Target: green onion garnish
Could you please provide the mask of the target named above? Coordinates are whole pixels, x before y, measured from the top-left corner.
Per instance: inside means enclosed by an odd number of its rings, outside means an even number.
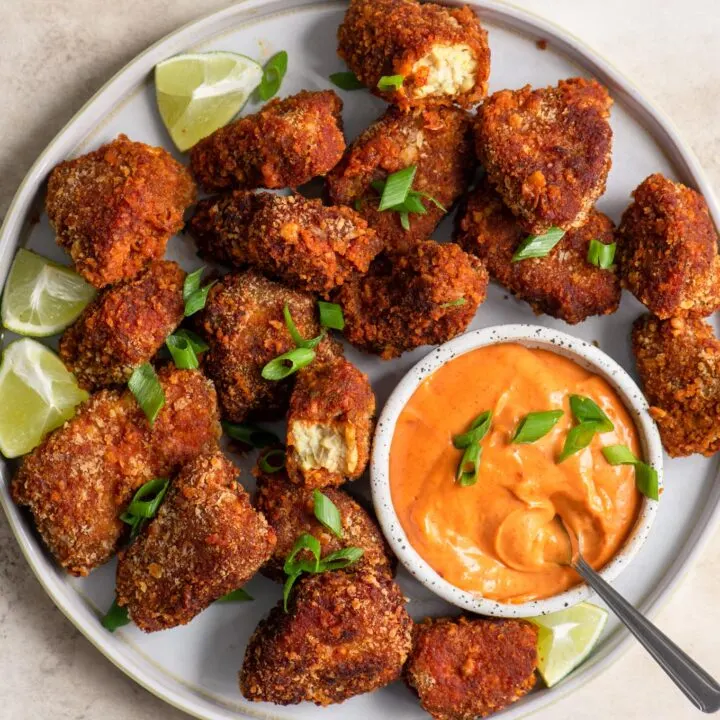
[[[256,448],[264,448],[276,444],[280,442],[279,438],[273,433],[269,431],[248,423],[239,424],[223,421],[221,423],[224,432],[233,439]]]
[[[591,264],[602,269],[609,269],[613,266],[616,250],[616,243],[605,244],[595,239],[591,239],[588,250],[587,261]]]
[[[319,314],[320,318],[320,323],[322,327],[338,330],[340,331],[344,329],[345,323],[343,312],[341,306],[335,303],[323,301],[318,301]]]
[[[152,426],[165,402],[165,395],[156,373],[152,365],[145,362],[134,370],[128,382],[128,386]]]
[[[331,553],[320,561],[321,571],[328,571],[342,569],[360,560],[364,553],[364,550],[358,547],[348,547]]]
[[[441,210],[446,213],[448,212],[447,208],[443,205],[435,198],[426,192],[413,190],[412,192],[419,196],[427,199],[435,205]]]
[[[467,432],[453,436],[453,444],[456,449],[464,449],[473,444],[479,443],[486,435],[490,427],[492,411],[485,411],[476,417],[471,424],[470,428]]]
[[[565,231],[560,228],[552,226],[544,235],[531,235],[523,240],[511,258],[511,262],[515,262],[531,258],[546,257],[550,252],[564,236]]]
[[[313,490],[314,514],[317,520],[327,529],[341,539],[343,535],[341,515],[336,505],[325,495],[317,489]]]
[[[404,75],[392,75],[390,76],[381,76],[377,84],[377,88],[382,91],[393,90],[398,90],[402,87],[404,80]]]
[[[147,482],[138,489],[125,511],[119,516],[120,520],[131,526],[130,540],[135,539],[147,520],[155,517],[169,486],[169,479],[159,478]]]
[[[400,212],[399,214],[400,222],[402,227],[406,232],[410,232],[410,227],[409,214],[406,212]]]
[[[594,422],[583,422],[571,428],[566,437],[564,445],[557,463],[561,463],[572,455],[587,447],[591,443],[593,438],[598,431],[598,425]]]
[[[352,91],[366,88],[364,84],[359,81],[355,74],[349,71],[332,73],[329,77],[330,81],[335,85],[340,88],[347,91]]]
[[[288,61],[288,55],[286,51],[280,51],[271,57],[265,65],[263,69],[263,76],[260,84],[258,87],[258,94],[261,100],[266,101],[276,95],[281,85],[283,79],[287,71]]]
[[[563,410],[550,410],[552,411],[533,412],[529,413],[520,421],[510,442],[516,444],[533,443],[548,434],[564,414]]]
[[[449,302],[440,304],[439,308],[446,308],[462,306],[466,304],[467,302],[466,298],[461,297],[457,299]]]
[[[176,336],[185,338],[191,345],[196,355],[199,355],[209,350],[209,345],[197,334],[185,328],[181,328],[172,333]]]
[[[275,381],[281,380],[291,375],[310,364],[315,358],[316,354],[314,350],[307,348],[296,348],[275,358],[267,363],[262,369],[261,374],[264,379]]]
[[[313,349],[325,338],[323,333],[316,337],[311,339],[304,339],[298,330],[292,318],[289,307],[289,304],[286,302],[283,309],[284,319],[289,333],[296,347],[301,348],[308,348]]]
[[[578,395],[571,395],[569,401],[571,410],[577,421],[581,423],[592,422],[596,423],[597,431],[601,433],[612,431],[615,426],[604,412],[591,398]]]
[[[260,457],[258,461],[258,466],[263,472],[270,473],[274,473],[280,471],[285,466],[286,460],[285,451],[281,449],[277,448],[269,451]],[[279,458],[276,462],[271,462],[271,458]]]
[[[191,342],[185,337],[178,334],[173,334],[168,337],[165,344],[170,352],[175,366],[180,369],[197,369],[199,365],[198,359]]]
[[[118,606],[117,600],[114,600],[110,608],[101,620],[101,623],[108,631],[113,632],[120,627],[129,624],[130,620],[127,608]]]
[[[185,304],[185,308],[184,313],[185,317],[189,317],[205,307],[207,296],[209,291],[216,281],[209,283],[203,287],[200,287],[200,280],[205,266],[187,275],[184,282],[183,289],[183,297]]]
[[[621,445],[615,445],[602,448],[602,453],[609,464],[614,465],[634,465],[636,486],[641,493],[651,499],[655,500],[659,500],[659,483],[657,470],[651,466],[638,459],[627,446]]]
[[[388,176],[383,187],[379,207],[380,212],[404,203],[411,188],[417,169],[417,165],[412,165],[396,172]]]
[[[229,602],[242,602],[253,601],[254,598],[242,588],[234,590],[219,598],[216,602],[220,602],[224,603]]]
[[[459,485],[464,487],[473,485],[477,482],[482,451],[482,447],[477,443],[473,443],[465,448],[461,461],[458,466],[456,477],[456,481]]]

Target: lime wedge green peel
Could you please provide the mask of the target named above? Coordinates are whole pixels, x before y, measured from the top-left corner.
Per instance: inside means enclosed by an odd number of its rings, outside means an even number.
[[[88,398],[88,394],[77,386],[74,376],[68,372],[59,358],[49,349],[35,340],[25,338],[11,343],[4,351],[0,365],[0,451],[6,457],[11,458],[27,453],[39,444],[46,433],[58,427],[73,415],[76,406]]]
[[[72,270],[52,262],[43,257],[25,249],[19,249],[16,255],[9,273],[3,296],[1,310],[2,324],[8,329],[24,336],[44,337],[60,332],[74,321],[94,296],[96,292],[88,283]]]
[[[538,643],[538,669],[546,685],[552,687],[565,677],[588,657],[604,629],[608,615],[606,610],[590,603],[581,603],[567,609],[541,616],[528,619],[539,627]]]
[[[242,108],[263,77],[263,69],[261,65],[246,56],[229,52],[211,52],[199,54],[185,54],[176,56],[162,62],[155,67],[156,96],[160,115],[179,151],[186,151],[202,139],[229,122]]]

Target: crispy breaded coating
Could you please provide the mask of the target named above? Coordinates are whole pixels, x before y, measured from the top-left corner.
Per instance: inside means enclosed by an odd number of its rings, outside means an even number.
[[[244,585],[270,556],[275,543],[275,535],[263,516],[254,510],[246,492],[237,480],[240,471],[215,447],[210,447],[183,467],[171,484],[157,515],[128,548],[120,553],[116,584],[118,605],[127,607],[131,619],[143,632],[152,632],[186,624],[218,598]]]
[[[46,209],[52,226],[57,234],[57,243],[71,255],[76,271],[97,288],[135,276],[150,260],[162,257],[169,238],[183,227],[183,211],[195,201],[195,186],[187,169],[175,160],[165,149],[130,140],[123,134],[97,150],[57,165],[50,175],[46,199]]]
[[[334,294],[334,301],[342,306],[346,323],[344,333],[347,340],[362,350],[380,355],[384,359],[389,359],[423,345],[443,343],[464,331],[472,320],[477,308],[485,300],[488,277],[487,271],[481,262],[453,243],[441,244],[428,240],[416,244],[405,254],[391,259],[384,256],[377,259],[367,274],[345,284]]]
[[[284,320],[283,307],[287,303],[294,322],[301,335],[306,338],[316,337],[320,331],[314,298],[308,294],[293,290],[269,280],[253,271],[226,274],[210,291],[205,308],[198,318],[199,330],[211,347],[202,357],[203,369],[215,383],[223,418],[235,422],[241,422],[251,413],[269,417],[276,416],[285,410],[294,377],[281,381],[264,380],[261,375],[262,368],[271,360],[295,347]]]
[[[422,706],[435,720],[471,720],[487,716],[504,708],[528,693],[536,683],[535,671],[537,663],[537,627],[528,621],[512,619],[469,618],[468,617],[427,619],[415,626],[412,651],[404,671],[406,683],[418,693]]]
[[[364,568],[392,576],[396,563],[379,529],[366,511],[346,493],[336,488],[325,488],[321,491],[333,502],[340,512],[343,538],[339,538],[318,522],[314,514],[314,489],[299,487],[290,481],[284,469],[274,473],[267,473],[256,467],[254,471],[257,481],[256,507],[265,517],[277,536],[277,543],[272,556],[261,571],[275,581],[285,581],[283,566],[297,539],[303,533],[311,534],[320,541],[322,557],[347,547],[360,547],[364,552],[362,558],[354,565],[354,569]]]
[[[242,267],[249,265],[295,288],[311,292],[324,293],[340,285],[356,274],[366,272],[372,260],[382,248],[382,241],[359,214],[350,208],[324,206],[320,200],[309,200],[299,195],[283,196],[270,193],[250,193],[238,191],[229,195],[200,201],[189,228],[202,254]]]
[[[152,428],[130,391],[101,390],[80,407],[75,416],[49,435],[32,453],[25,457],[12,485],[12,496],[16,503],[29,507],[41,536],[58,563],[71,574],[83,576],[113,556],[127,527],[118,517],[139,487],[151,479],[168,475],[199,453],[205,444],[220,437],[220,429],[215,392],[210,382],[197,370],[179,370],[169,366],[157,372],[167,399]]]
[[[468,187],[475,165],[469,116],[465,111],[452,107],[427,108],[405,113],[393,105],[353,142],[338,165],[328,174],[327,185],[331,203],[355,206],[371,227],[378,232],[386,250],[404,252],[407,248],[430,235],[446,213],[428,198],[421,199],[428,213],[410,215],[410,231],[403,230],[398,212],[378,211],[379,195],[371,186],[372,181],[384,181],[388,175],[412,165],[418,167],[411,188],[429,195],[448,210]]]
[[[657,423],[663,445],[669,456],[679,457],[697,453],[709,456],[720,450],[720,341],[715,337],[712,327],[697,316],[678,316],[664,321],[648,314],[636,319],[632,334],[632,347],[643,391],[650,405],[650,414]]]
[[[339,703],[353,696],[380,688],[399,678],[411,645],[412,622],[404,607],[404,599],[397,585],[386,576],[368,571],[348,572],[336,571],[306,576],[299,581],[291,596],[287,614],[280,603],[258,626],[248,644],[240,677],[240,690],[247,699],[286,705],[307,701],[320,705]]]
[[[298,373],[296,383],[290,398],[290,406],[287,418],[287,470],[292,481],[306,487],[338,486],[346,481],[360,478],[368,464],[375,409],[375,397],[368,377],[343,357],[337,357],[327,362],[316,360]]]
[[[133,278],[104,289],[62,335],[59,344],[59,355],[68,369],[73,372],[80,386],[89,390],[126,382],[135,368],[151,359],[182,320],[184,312],[183,289],[185,273],[176,263],[168,261],[153,261]]]
[[[544,313],[572,324],[582,322],[590,316],[611,314],[617,310],[621,295],[620,281],[615,269],[600,269],[587,261],[589,245],[593,239],[610,245],[615,239],[613,222],[606,216],[593,209],[582,226],[568,230],[560,241],[547,256],[512,262],[511,257],[527,234],[487,181],[483,181],[468,197],[466,205],[457,217],[455,239],[462,248],[482,260],[493,278],[519,298],[529,303],[536,314]]]
[[[528,233],[541,234],[554,225],[566,229],[582,224],[598,198],[603,194],[611,162],[612,131],[609,122],[611,100],[606,89],[594,80],[573,78],[559,81],[559,86],[533,90],[529,85],[517,90],[503,90],[490,96],[478,111],[475,128],[476,150],[492,184]]]
[[[453,8],[431,3],[420,4],[417,0],[353,0],[338,31],[338,53],[363,84],[375,94],[402,108],[427,104],[458,104],[466,108],[477,104],[487,94],[487,82],[490,71],[490,53],[486,32],[471,7]],[[397,90],[380,91],[377,86],[381,76],[403,76],[402,86]]]
[[[633,193],[634,202],[625,210],[619,229],[623,239],[620,262],[623,284],[655,315],[664,319],[683,312],[708,315],[720,307],[720,260],[718,256],[718,234],[714,226],[705,200],[699,193],[679,183],[674,182],[659,174],[654,174],[645,179]]]
[[[232,188],[244,189],[297,187],[317,176],[323,176],[338,162],[345,148],[341,119],[342,101],[335,92],[327,90],[318,92],[304,91],[282,100],[273,99],[256,114],[243,117],[216,131],[193,147],[191,153],[191,168],[195,177],[204,190],[211,192]]]

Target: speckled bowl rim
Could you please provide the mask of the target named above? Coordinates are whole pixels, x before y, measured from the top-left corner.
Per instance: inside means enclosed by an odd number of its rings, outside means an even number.
[[[501,603],[461,589],[442,578],[412,546],[399,520],[392,500],[389,478],[390,449],[398,417],[408,401],[423,380],[454,358],[482,347],[511,342],[534,348],[546,349],[571,359],[607,380],[620,396],[637,426],[644,457],[658,472],[661,488],[663,455],[659,433],[650,415],[647,402],[639,388],[627,372],[603,351],[590,343],[553,329],[529,324],[514,324],[489,327],[464,334],[438,347],[410,369],[391,394],[379,418],[375,433],[371,465],[371,488],[374,507],[383,532],[395,554],[408,572],[430,590],[445,600],[466,610],[483,615],[503,617],[524,617],[542,615],[566,608],[588,599],[593,591],[584,583],[549,598],[522,603]],[[615,579],[636,555],[648,537],[658,509],[659,502],[644,497],[635,526],[622,548],[599,573],[608,583]]]

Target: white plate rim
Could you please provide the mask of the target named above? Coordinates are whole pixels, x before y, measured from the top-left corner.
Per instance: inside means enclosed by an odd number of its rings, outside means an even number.
[[[33,164],[15,193],[0,229],[0,279],[4,282],[25,217],[37,190],[52,167],[64,157],[59,148],[73,148],[119,103],[145,81],[148,74],[157,62],[245,22],[259,20],[266,15],[302,9],[315,5],[328,6],[313,0],[291,0],[283,3],[276,0],[240,0],[234,5],[191,22],[159,40],[123,67],[88,100],[53,139]],[[552,46],[572,59],[581,58],[581,66],[611,88],[613,97],[622,96],[626,105],[638,114],[658,145],[706,198],[715,225],[720,228],[720,206],[699,162],[670,119],[640,92],[637,87],[607,60],[581,40],[560,26],[503,0],[467,0],[484,18],[523,33],[549,41]],[[21,515],[9,496],[7,467],[4,461],[0,465],[0,501],[14,535],[35,576],[55,604],[82,634],[115,665],[140,685],[169,704],[202,720],[228,720],[238,717],[238,711],[222,709],[187,692],[181,693],[144,678],[139,663],[109,646],[100,625],[91,625],[74,616],[60,581],[41,567],[41,553],[34,538],[23,525]],[[720,484],[715,482],[707,504],[696,525],[662,579],[639,608],[651,618],[659,609],[706,546],[714,530],[720,526]],[[559,686],[552,690],[527,699],[522,705],[503,713],[503,717],[523,717],[550,705],[588,682],[606,668],[628,648],[632,637],[622,629],[614,639]],[[243,710],[247,717],[274,718],[266,713]],[[465,4],[443,0],[448,4]]]

